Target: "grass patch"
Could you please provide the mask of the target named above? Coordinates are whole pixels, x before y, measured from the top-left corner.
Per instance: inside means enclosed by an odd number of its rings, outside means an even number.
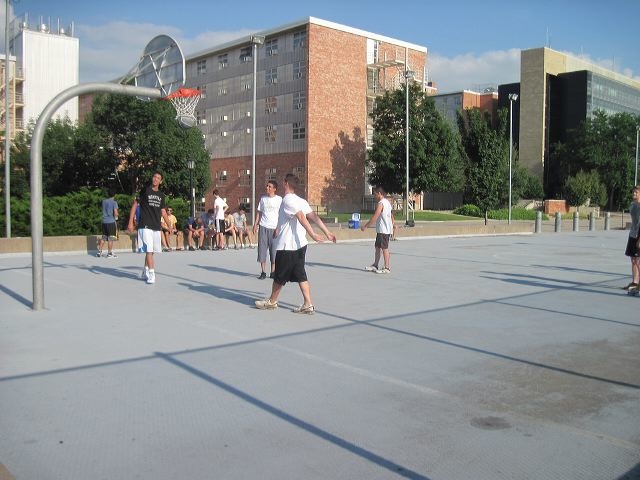
[[[414,218],[415,221],[448,221],[469,220],[473,220],[477,218],[472,217],[432,211],[416,211]],[[351,213],[332,213],[327,216],[338,218],[338,222],[345,223],[351,220]],[[395,211],[394,213],[396,222],[401,223],[405,222],[404,212]],[[366,222],[373,216],[373,212],[365,212],[367,211],[361,213],[361,222]]]

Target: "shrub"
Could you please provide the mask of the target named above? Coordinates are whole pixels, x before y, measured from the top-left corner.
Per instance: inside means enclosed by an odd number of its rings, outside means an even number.
[[[537,212],[536,210],[530,210],[522,208],[512,208],[511,216],[512,220],[535,220]],[[508,209],[500,209],[496,210],[490,210],[488,213],[488,218],[496,220],[508,220],[509,215]],[[543,213],[542,218],[544,220],[548,220],[548,216]]]
[[[453,211],[454,214],[466,216],[478,217],[482,217],[484,216],[479,207],[475,205],[471,204],[465,204],[458,208]]]

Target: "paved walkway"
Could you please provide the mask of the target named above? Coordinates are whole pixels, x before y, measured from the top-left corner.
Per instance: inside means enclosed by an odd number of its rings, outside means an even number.
[[[138,278],[143,256],[127,253],[114,260],[80,255],[45,256],[45,310],[32,312],[30,257],[0,258],[0,479],[349,479],[640,479],[640,298],[628,297],[618,288],[629,281],[629,261],[622,255],[627,232],[615,231],[401,240],[392,243],[392,275],[377,275],[362,271],[374,255],[372,241],[309,246],[308,269],[317,314],[303,317],[288,311],[301,302],[297,285],[286,285],[277,311],[257,311],[251,304],[270,290],[269,281],[256,280],[255,250],[169,253],[157,257],[157,284],[148,286]]]

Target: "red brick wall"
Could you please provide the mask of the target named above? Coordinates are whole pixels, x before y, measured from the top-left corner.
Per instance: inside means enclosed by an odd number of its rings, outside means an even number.
[[[212,179],[211,188],[204,194],[206,207],[211,209],[213,202],[212,190],[218,188],[221,197],[226,198],[229,206],[233,212],[238,208],[238,199],[245,197],[252,198],[251,184],[244,186],[239,185],[238,170],[252,170],[252,157],[232,157],[222,159],[215,159],[210,161],[210,168]],[[301,167],[305,165],[305,156],[304,152],[282,154],[262,155],[256,156],[256,205],[265,190],[266,181],[265,172],[266,168],[276,168],[276,180],[279,186],[278,193],[282,195],[282,182],[286,174],[292,172],[295,167]],[[223,170],[227,170],[227,181],[225,186],[216,186],[216,173]],[[305,182],[304,177],[300,180]]]
[[[366,73],[366,38],[317,25],[311,24],[309,28],[308,117],[308,201],[313,204],[327,205],[334,208],[361,205],[364,188],[364,168],[367,78]]]

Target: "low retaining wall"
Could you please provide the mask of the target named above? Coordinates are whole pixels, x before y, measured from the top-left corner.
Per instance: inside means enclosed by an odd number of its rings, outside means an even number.
[[[444,222],[432,222],[419,223],[412,227],[398,226],[395,236],[398,239],[414,237],[435,236],[494,235],[519,234],[532,233],[534,227],[532,222],[507,224],[503,223],[491,223],[487,224],[468,221],[456,223]],[[81,253],[87,254],[96,252],[99,235],[91,235],[87,236],[69,236],[43,237],[43,249],[46,254]],[[14,238],[0,238],[0,256],[7,255],[30,255],[32,251],[31,237],[16,237]],[[359,229],[349,229],[346,224],[327,224],[339,241],[348,241],[371,240],[375,238],[375,228],[369,228],[364,232]],[[134,252],[136,235],[120,232],[118,241],[114,241],[114,252]]]

